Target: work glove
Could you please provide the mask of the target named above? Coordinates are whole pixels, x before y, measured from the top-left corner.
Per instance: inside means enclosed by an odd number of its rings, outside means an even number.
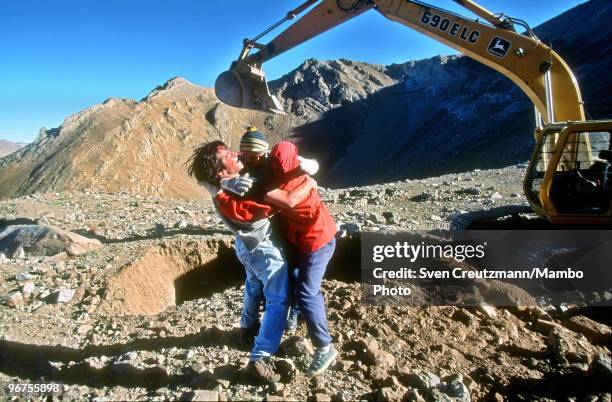
[[[247,173],[243,175],[221,180],[220,185],[222,189],[231,192],[240,196],[243,196],[252,186],[254,181]]]
[[[308,159],[298,156],[299,166],[302,171],[311,176],[317,173],[319,169],[319,165],[317,161],[314,159]]]

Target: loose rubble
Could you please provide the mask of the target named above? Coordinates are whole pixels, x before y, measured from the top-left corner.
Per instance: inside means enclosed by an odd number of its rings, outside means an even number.
[[[558,306],[501,308],[484,306],[466,308],[446,307],[364,306],[360,299],[358,236],[361,230],[429,230],[449,227],[454,215],[476,210],[494,200],[496,206],[523,202],[512,195],[519,192],[524,168],[519,166],[493,171],[471,172],[421,180],[339,190],[319,189],[337,220],[342,237],[323,285],[332,337],[340,355],[337,362],[322,376],[311,382],[304,374],[313,350],[302,322],[295,335],[286,335],[273,364],[282,375],[281,382],[272,386],[250,383],[239,371],[246,364],[249,349],[239,343],[237,331],[242,300],[243,271],[233,255],[231,235],[218,219],[208,199],[192,201],[93,192],[40,194],[0,202],[4,223],[24,218],[100,241],[101,247],[76,255],[66,252],[35,256],[22,253],[0,255],[0,381],[24,382],[57,381],[68,385],[59,398],[67,400],[286,400],[461,401],[539,399],[610,399],[610,309],[567,304]]]

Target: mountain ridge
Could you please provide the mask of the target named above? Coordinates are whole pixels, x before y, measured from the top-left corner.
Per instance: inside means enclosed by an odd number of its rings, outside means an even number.
[[[319,115],[291,133],[305,153],[319,156],[322,168],[321,184],[337,188],[358,185],[365,185],[407,178],[421,178],[479,168],[498,168],[530,159],[533,142],[533,105],[516,85],[499,73],[465,56],[441,56],[376,68],[377,80],[391,79],[394,83],[366,97],[344,104],[331,106],[320,112],[312,107]],[[612,118],[612,80],[605,78],[612,63],[612,26],[606,22],[612,20],[612,3],[601,0],[593,0],[575,7],[533,29],[541,40],[550,44],[571,66],[580,84],[588,115],[592,118]],[[271,86],[288,108],[293,106],[291,97],[287,100],[282,83],[272,81]],[[321,105],[334,102],[304,97],[299,102],[304,107]],[[308,84],[316,81],[307,77],[302,81]],[[310,89],[312,93],[322,94],[326,91]],[[375,153],[372,138],[376,138]],[[329,74],[319,74],[323,79]],[[580,25],[574,21],[586,21]]]
[[[532,146],[533,113],[530,101],[510,80],[465,56],[451,55],[382,66],[342,59],[325,61],[309,59],[269,85],[289,114],[281,116],[230,107],[216,100],[213,89],[201,87],[182,77],[174,77],[153,89],[141,100],[112,98],[67,117],[58,128],[43,128],[33,143],[0,160],[0,193],[5,198],[40,192],[80,190],[119,191],[183,198],[198,198],[206,195],[196,182],[186,175],[185,163],[197,143],[219,138],[235,148],[245,127],[252,123],[268,134],[271,144],[287,138],[298,143],[303,154],[320,160],[319,183],[329,187],[343,187],[431,176],[474,169],[506,166],[528,160]],[[587,27],[573,25],[571,37],[562,32],[569,21],[589,19],[595,25],[612,17],[612,5],[602,0],[592,0],[558,16],[536,28],[536,32],[566,59],[571,62],[581,84],[589,112],[599,119],[610,115],[608,107],[590,108],[594,98],[601,103],[612,102],[610,87],[612,81],[602,72],[612,64],[612,52],[606,53],[610,46],[604,39],[612,37],[611,26],[605,26],[595,34]],[[599,47],[591,53],[578,45],[581,41]]]
[[[67,117],[58,128],[48,130],[44,129],[33,143],[21,150],[0,160],[0,188],[5,196],[15,196],[39,192],[92,189],[114,192],[119,191],[183,198],[203,197],[207,193],[193,180],[187,176],[185,163],[196,145],[211,138],[224,140],[229,144],[235,144],[246,123],[263,123],[265,116],[261,113],[239,110],[220,103],[215,97],[212,89],[199,87],[183,78],[174,78],[157,87],[141,100],[111,98]],[[228,119],[227,113],[241,117]]]

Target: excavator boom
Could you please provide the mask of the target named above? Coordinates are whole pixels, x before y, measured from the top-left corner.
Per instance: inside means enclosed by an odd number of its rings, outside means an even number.
[[[516,83],[533,102],[544,123],[571,120],[581,121],[585,119],[580,92],[575,77],[565,62],[553,51],[536,37],[515,32],[512,21],[522,21],[497,16],[470,0],[454,0],[484,19],[487,23],[467,18],[416,0],[322,0],[317,3],[311,0],[297,10],[302,11],[312,4],[318,3],[302,17],[265,45],[246,40],[239,58],[232,65],[229,71],[220,76],[215,86],[219,99],[234,106],[277,112],[282,110],[280,103],[269,91],[261,65],[272,58],[368,10],[374,9],[389,19],[414,29],[465,54],[470,57],[498,71]],[[553,97],[561,98],[564,102],[555,102]],[[253,47],[259,50],[251,54]],[[296,14],[294,9],[289,15]]]
[[[263,63],[312,38],[369,10],[374,9],[388,19],[409,27],[453,48],[509,78],[529,97],[536,109],[536,145],[524,186],[526,196],[533,210],[552,222],[597,222],[612,223],[612,177],[609,156],[611,151],[612,121],[586,122],[582,99],[577,81],[570,68],[557,53],[538,39],[528,25],[522,20],[492,13],[471,0],[453,0],[478,16],[477,21],[416,0],[309,0],[297,8],[289,12],[286,17],[252,40],[245,40],[240,56],[217,80],[215,87],[218,98],[229,105],[283,114],[281,103],[270,93],[262,68]],[[298,14],[307,10],[303,16],[266,44],[256,43],[262,36]],[[520,33],[515,30],[515,25],[521,26],[526,32]]]

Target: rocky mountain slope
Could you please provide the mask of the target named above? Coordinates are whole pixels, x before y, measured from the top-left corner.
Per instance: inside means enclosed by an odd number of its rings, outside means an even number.
[[[299,115],[320,115],[294,130],[294,137],[301,140],[304,151],[320,155],[325,168],[322,182],[335,187],[371,183],[408,177],[425,177],[442,173],[477,168],[498,167],[529,159],[533,143],[533,108],[529,100],[512,82],[493,70],[462,56],[440,57],[387,66],[368,66],[347,61],[319,62],[311,60],[271,85],[285,101],[286,108]],[[536,28],[536,34],[562,56],[573,69],[580,83],[587,110],[593,118],[612,118],[612,83],[607,72],[612,65],[611,38],[612,3],[605,0],[592,0],[568,11]]]
[[[38,138],[30,145],[0,160],[0,192],[4,198],[36,192],[69,191],[84,189],[103,191],[128,191],[133,193],[187,198],[203,196],[202,189],[186,173],[186,162],[197,144],[219,138],[231,145],[236,144],[246,125],[253,124],[265,127],[274,140],[274,134],[283,131],[281,119],[255,112],[228,107],[217,100],[213,90],[197,86],[182,78],[174,78],[154,90],[141,100],[111,98],[67,118],[60,127],[41,131]]]
[[[172,79],[140,101],[112,98],[67,118],[60,127],[42,131],[35,142],[0,161],[0,197],[7,198],[37,192],[89,189],[99,191],[128,191],[133,193],[188,198],[202,196],[202,190],[186,175],[184,163],[197,143],[218,138],[235,145],[245,126],[253,123],[268,133],[272,143],[288,136],[300,144],[302,153],[320,160],[322,168],[318,178],[323,185],[338,187],[420,177],[479,168],[506,166],[529,158],[533,143],[532,135],[533,121],[531,104],[516,86],[499,74],[465,57],[439,56],[432,59],[382,66],[346,60],[327,61],[307,60],[298,68],[270,84],[271,88],[284,102],[288,115],[283,117],[228,107],[217,100],[212,90],[195,85],[181,78]],[[594,117],[610,117],[612,98],[607,71],[612,64],[609,39],[612,35],[612,3],[605,0],[591,0],[538,27],[535,31],[567,60],[574,69],[581,84],[587,108]]]
[[[302,323],[296,335],[286,334],[274,362],[284,377],[272,387],[254,383],[241,376],[240,369],[246,363],[248,348],[236,341],[244,273],[233,252],[231,236],[217,216],[209,200],[193,201],[117,193],[82,192],[39,194],[0,202],[5,219],[25,218],[100,239],[103,247],[73,258],[63,253],[45,257],[0,257],[0,383],[60,382],[62,400],[242,400],[393,401],[404,400],[503,401],[526,400],[608,400],[610,391],[610,308],[584,308],[579,304],[509,307],[445,307],[367,306],[360,301],[359,232],[420,230],[433,232],[447,227],[454,213],[515,203],[525,166],[514,167],[339,190],[319,190],[343,232],[323,284],[332,336],[340,354],[337,365],[313,382],[303,375],[313,350]],[[609,305],[610,292],[603,292],[599,300]],[[0,399],[15,397],[0,388]]]
[[[9,154],[22,147],[26,145],[27,144],[19,143],[14,143],[9,141],[3,140],[0,139],[0,157],[2,157]]]

